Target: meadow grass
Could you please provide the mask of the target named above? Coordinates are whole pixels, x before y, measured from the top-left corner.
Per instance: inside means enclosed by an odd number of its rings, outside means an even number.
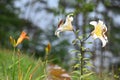
[[[0,80],[39,80],[43,80],[45,77],[45,62],[44,62],[40,59],[36,60],[38,59],[34,59],[34,58],[27,55],[23,54],[18,55],[17,53],[15,54],[14,59],[15,63],[12,62],[12,57],[13,51],[4,49],[2,49],[4,50],[0,49]],[[13,67],[15,67],[15,70],[13,70]],[[14,79],[13,79],[13,75],[14,75]],[[13,73],[14,71],[14,74]]]

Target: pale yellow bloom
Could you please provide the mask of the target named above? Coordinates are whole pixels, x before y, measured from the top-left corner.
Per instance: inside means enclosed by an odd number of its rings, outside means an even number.
[[[58,25],[58,28],[55,32],[55,36],[56,34],[59,38],[59,34],[62,32],[67,31],[72,31],[73,29],[72,23],[71,23],[73,20],[73,16],[72,18],[73,14],[68,14],[70,15],[67,15],[65,22],[65,24],[63,20],[60,21]]]
[[[104,34],[107,32],[107,28],[105,24],[104,25],[103,21],[99,20],[98,22],[94,21],[91,21],[90,24],[94,26],[94,30],[91,32],[91,36],[92,35],[94,39],[99,38],[102,42],[102,47],[104,47],[108,41],[107,36]]]
[[[22,32],[20,36],[17,41],[16,45],[15,46],[19,45],[24,39],[29,39],[29,37],[25,35],[27,35],[27,33],[23,31]]]

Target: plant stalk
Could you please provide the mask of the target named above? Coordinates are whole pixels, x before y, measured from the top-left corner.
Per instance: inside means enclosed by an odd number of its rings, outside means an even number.
[[[13,80],[15,80],[15,47],[14,47],[12,59],[13,63],[13,73],[12,71],[13,75],[12,73]]]
[[[84,59],[83,61],[84,57],[84,51],[82,49],[83,43],[84,42],[80,41],[81,45],[80,47],[81,57],[80,61],[81,65],[80,68],[81,66],[80,70],[81,68],[80,72],[81,70],[81,76],[83,76],[83,72],[84,64]],[[82,77],[81,80],[83,80]]]

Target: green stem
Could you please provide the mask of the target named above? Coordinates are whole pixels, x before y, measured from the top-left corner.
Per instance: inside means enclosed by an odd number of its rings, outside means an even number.
[[[12,71],[13,75],[12,73],[13,80],[15,80],[15,64],[14,66],[15,62],[15,47],[14,47],[12,59],[13,63],[13,73]]]
[[[85,64],[84,63],[84,59],[83,61],[84,57],[84,51],[82,49],[84,43],[91,35],[90,33],[88,36],[81,41],[80,39],[80,42],[81,46],[80,46],[81,58],[81,76],[84,74],[83,71],[84,73],[83,69]],[[81,80],[83,80],[82,77]]]
[[[90,33],[87,37],[82,40],[82,42],[86,41],[91,35]]]
[[[20,52],[18,52],[18,80],[21,80],[21,72],[20,61]]]
[[[81,63],[80,61],[81,65],[81,71],[80,69],[81,73],[81,77],[83,74],[84,62],[83,58],[84,60],[84,53],[82,49],[83,45],[83,42],[80,41],[81,45],[80,47],[81,57],[81,61],[80,59]],[[82,79],[81,78],[81,80],[82,80]]]
[[[46,52],[45,57],[45,65],[43,66],[47,67],[48,59],[48,54],[50,53]],[[47,79],[47,70],[45,68],[45,80]]]
[[[81,64],[80,69],[80,76],[81,76],[84,74],[83,72],[84,64],[84,59],[83,61],[84,57],[84,52],[82,48],[84,43],[84,41],[86,41],[91,35],[91,34],[87,37],[85,39],[81,40],[77,37],[79,37],[77,32],[77,35],[74,29],[73,31],[77,39],[79,40],[80,44],[79,48],[81,49],[79,49],[81,54],[80,63]],[[82,80],[84,79],[81,79],[81,77],[80,78],[80,80]]]
[[[47,79],[47,71],[48,70],[44,69],[45,76],[45,80]],[[47,67],[47,64],[48,62],[46,58],[44,67]]]

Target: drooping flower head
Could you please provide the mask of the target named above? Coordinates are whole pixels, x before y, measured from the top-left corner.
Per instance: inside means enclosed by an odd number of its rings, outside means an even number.
[[[71,23],[73,20],[73,14],[68,14],[70,15],[67,15],[65,22],[62,20],[59,22],[57,30],[55,32],[55,36],[56,34],[59,38],[60,36],[58,35],[62,32],[67,31],[72,31],[73,29],[72,23]]]
[[[94,30],[91,32],[91,36],[92,35],[94,39],[99,38],[102,42],[102,47],[104,47],[108,41],[107,36],[104,34],[107,32],[107,28],[105,24],[104,25],[103,21],[99,20],[98,22],[94,21],[91,21],[90,24],[94,26]]]
[[[27,33],[23,31],[22,32],[20,36],[17,41],[16,45],[15,46],[19,45],[24,39],[29,39],[29,37],[25,35],[27,35]]]

